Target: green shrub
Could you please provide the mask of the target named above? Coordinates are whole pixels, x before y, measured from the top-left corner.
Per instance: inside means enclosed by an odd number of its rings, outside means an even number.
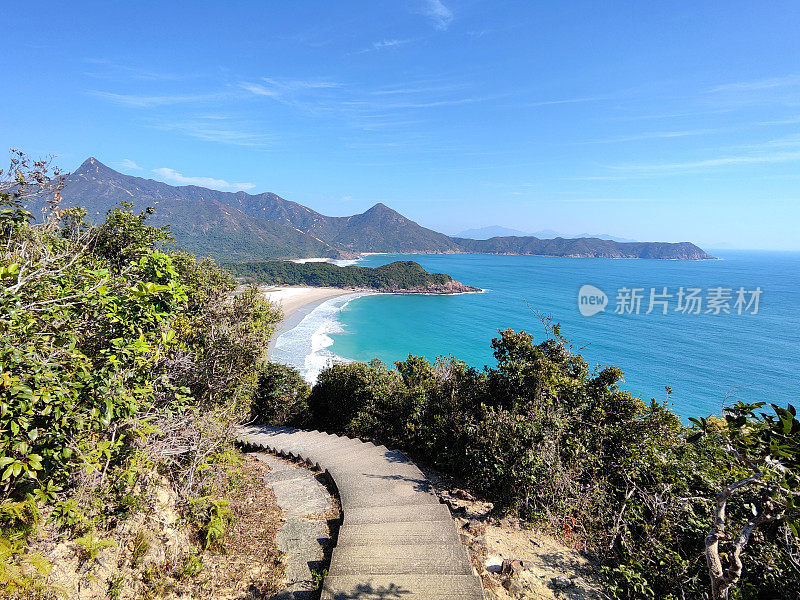
[[[769,506],[776,520],[763,521],[748,543],[746,565],[730,596],[750,600],[761,598],[792,599],[800,584],[797,536],[787,515],[798,515],[792,500],[798,496],[796,468],[800,427],[792,408],[773,408],[778,417],[733,409],[724,420],[710,419],[699,423],[708,434],[701,437],[697,428],[685,428],[666,403],[645,402],[618,388],[623,374],[616,366],[592,370],[581,356],[573,352],[554,326],[548,339],[536,344],[528,333],[505,330],[492,343],[497,364],[481,372],[453,359],[440,359],[434,364],[413,355],[390,370],[379,362],[334,365],[322,372],[309,397],[309,427],[366,438],[400,448],[455,473],[496,503],[499,511],[516,511],[526,518],[539,521],[596,554],[601,561],[608,592],[613,598],[640,599],[708,598],[709,588],[704,545],[712,526],[711,506],[720,489],[751,474],[725,448],[726,440],[748,445],[747,455],[782,464],[767,480],[770,492],[767,505],[751,494],[736,494],[728,501],[729,529],[738,532],[761,506]]]
[[[177,508],[185,509],[193,497],[213,493],[216,472],[211,463],[231,448],[231,432],[249,410],[259,368],[266,360],[266,346],[282,313],[253,289],[234,295],[236,280],[212,261],[170,250],[169,230],[150,226],[151,208],[135,214],[128,203],[113,209],[101,225],[87,224],[83,208],[59,208],[59,177],[51,177],[44,162],[30,163],[20,154],[15,156],[10,172],[0,173],[0,418],[0,537],[13,545],[4,565],[22,577],[37,578],[21,558],[38,522],[37,501],[62,534],[74,540],[91,561],[106,544],[96,534],[147,503],[155,472],[170,478],[169,484],[178,491]],[[212,506],[203,522],[205,545],[215,542],[227,515],[221,502]],[[42,222],[35,222],[23,203],[32,197],[49,205]]]
[[[329,430],[351,435],[358,435],[369,439],[378,437],[385,427],[391,427],[395,424],[380,418],[385,414],[392,411],[392,405],[399,401],[396,393],[403,382],[396,372],[388,370],[380,361],[374,361],[370,364],[356,363],[334,365],[321,373],[308,399],[309,412],[312,422]]]
[[[293,367],[272,362],[268,362],[258,368],[256,386],[252,398],[250,410],[250,420],[255,423],[271,425],[302,425],[304,420],[307,416],[310,387],[303,379],[298,370]]]

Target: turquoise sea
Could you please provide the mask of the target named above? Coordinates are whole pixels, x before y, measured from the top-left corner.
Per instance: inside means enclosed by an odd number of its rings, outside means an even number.
[[[625,371],[625,388],[644,398],[665,399],[665,386],[670,386],[675,410],[683,417],[720,413],[723,402],[748,401],[797,402],[800,387],[796,373],[800,356],[800,253],[716,251],[721,260],[709,261],[626,260],[474,255],[367,255],[357,264],[372,267],[398,260],[415,260],[429,271],[448,273],[461,282],[485,289],[484,293],[447,296],[423,295],[372,295],[345,298],[323,304],[304,321],[306,339],[312,334],[313,344],[295,347],[296,363],[312,376],[326,363],[337,358],[366,361],[376,357],[389,364],[413,354],[431,358],[450,354],[478,367],[494,364],[490,343],[499,328],[525,329],[541,340],[545,332],[533,309],[562,325],[562,332],[592,365],[614,364]],[[608,294],[607,310],[585,317],[578,309],[578,290],[588,283]],[[677,311],[679,288],[700,288],[703,304],[699,315]],[[620,288],[643,290],[639,313],[615,313]],[[748,303],[754,290],[761,288],[756,315],[754,305],[743,305],[739,315],[736,303],[740,287]],[[648,315],[651,288],[661,295],[666,287],[671,298],[655,297],[667,303],[654,304],[654,310]],[[707,313],[709,295],[721,296],[719,314]],[[708,291],[721,286],[722,292]]]

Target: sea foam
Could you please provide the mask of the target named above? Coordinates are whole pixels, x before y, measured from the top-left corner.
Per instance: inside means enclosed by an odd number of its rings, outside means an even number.
[[[322,371],[328,366],[336,362],[351,362],[334,354],[328,348],[334,343],[329,334],[341,333],[343,329],[337,318],[342,309],[352,300],[370,294],[366,293],[354,293],[327,300],[319,305],[293,328],[280,335],[277,339],[272,354],[272,360],[292,366],[298,369],[305,380],[313,385]]]

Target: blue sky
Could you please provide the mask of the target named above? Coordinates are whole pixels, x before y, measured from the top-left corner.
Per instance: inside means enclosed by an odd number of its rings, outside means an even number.
[[[370,1],[358,2],[46,2],[4,15],[4,87],[0,122],[0,142],[37,156],[51,154],[69,171],[91,155],[124,172],[176,184],[195,183],[226,190],[271,191],[330,215],[354,214],[382,201],[426,226],[449,233],[486,225],[502,225],[528,231],[550,228],[565,233],[607,233],[640,240],[695,241],[713,249],[722,241],[739,248],[800,249],[800,2],[518,2],[451,0]]]

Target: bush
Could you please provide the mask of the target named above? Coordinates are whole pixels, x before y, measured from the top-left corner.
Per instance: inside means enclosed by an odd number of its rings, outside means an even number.
[[[298,370],[293,367],[272,362],[268,362],[258,368],[256,387],[252,398],[250,410],[250,420],[255,423],[270,425],[287,425],[302,426],[307,416],[310,387],[303,379]]]
[[[778,471],[783,492],[772,486],[768,500],[772,516],[753,535],[747,550],[750,558],[730,597],[791,599],[800,585],[797,533],[789,527],[797,513],[791,500],[797,496],[797,476],[785,474],[796,467],[800,426],[792,409],[774,408],[780,419],[741,408],[729,413],[727,420],[704,419],[703,428],[685,428],[666,403],[644,402],[619,388],[623,373],[616,366],[592,370],[579,354],[573,353],[555,326],[549,338],[537,344],[528,333],[505,330],[492,342],[497,365],[480,372],[457,360],[441,358],[434,364],[413,355],[390,370],[378,361],[333,366],[322,372],[309,397],[309,426],[393,445],[457,474],[497,504],[499,509],[542,523],[595,553],[602,562],[608,592],[615,598],[708,598],[709,581],[704,552],[712,522],[712,501],[725,486],[752,475],[724,445],[751,443],[747,456],[772,456],[771,462],[783,451],[782,465],[768,485],[778,485]],[[740,531],[761,509],[757,495],[742,493],[729,498],[729,531]]]
[[[208,493],[209,462],[229,449],[232,429],[246,414],[268,341],[281,317],[280,310],[250,288],[234,295],[235,279],[212,261],[169,251],[169,230],[148,225],[151,208],[136,214],[125,204],[109,212],[104,223],[96,227],[84,221],[85,210],[59,208],[59,179],[51,177],[44,162],[31,164],[19,153],[0,184],[0,486],[0,536],[21,544],[34,531],[26,514],[11,518],[30,497],[51,508],[50,519],[69,530],[91,531],[136,507],[147,479],[141,474],[158,469],[169,476],[184,505],[199,492]],[[50,207],[39,224],[22,205],[27,199],[44,197]]]

